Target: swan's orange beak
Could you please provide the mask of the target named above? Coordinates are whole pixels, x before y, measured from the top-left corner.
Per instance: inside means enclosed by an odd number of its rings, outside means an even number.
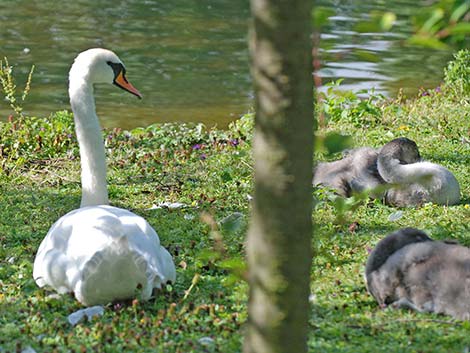
[[[123,73],[122,69],[114,80],[114,84],[115,84],[119,87],[135,95],[140,99],[143,97],[141,93],[128,81],[124,75],[124,71]]]

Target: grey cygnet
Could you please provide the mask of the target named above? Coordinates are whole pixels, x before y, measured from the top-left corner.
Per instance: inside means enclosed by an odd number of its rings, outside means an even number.
[[[458,203],[460,199],[460,189],[458,181],[452,173],[447,169],[440,165],[425,161],[421,161],[418,148],[415,142],[407,138],[402,137],[393,140],[382,147],[378,153],[377,166],[380,175],[390,187],[385,194],[385,203],[399,207],[420,205],[427,202],[430,202],[442,205],[452,205]]]
[[[423,232],[413,228],[405,228],[390,234],[379,242],[371,253],[366,264],[365,275],[367,289],[382,308],[389,304],[396,308],[407,308],[422,312],[430,312],[449,315],[455,318],[463,320],[470,320],[470,249],[455,243],[450,242],[434,241]]]
[[[363,147],[346,151],[343,159],[331,162],[323,162],[318,164],[314,171],[313,184],[326,186],[335,190],[338,195],[345,197],[350,197],[355,193],[359,193],[365,191],[372,191],[384,183],[377,170],[377,162],[378,150],[368,147]],[[375,198],[380,198],[380,195],[370,195]]]

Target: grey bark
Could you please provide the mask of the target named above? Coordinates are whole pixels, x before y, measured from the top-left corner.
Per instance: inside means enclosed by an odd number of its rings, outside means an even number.
[[[249,314],[244,345],[244,353],[307,352],[307,331],[309,311],[308,299],[311,261],[312,213],[313,100],[313,87],[311,53],[311,14],[312,4],[310,0],[251,0],[253,22],[250,37],[251,69],[255,87],[256,116],[253,149],[255,164],[255,187],[251,222],[247,239],[247,255],[250,289],[248,310]]]

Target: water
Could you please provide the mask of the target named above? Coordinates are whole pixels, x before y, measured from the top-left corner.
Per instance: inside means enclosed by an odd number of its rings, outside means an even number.
[[[335,9],[335,16],[331,17],[328,25],[322,29],[320,54],[323,64],[320,73],[323,83],[343,77],[342,88],[355,90],[375,88],[375,91],[388,96],[395,96],[400,89],[408,96],[414,95],[422,88],[436,87],[442,81],[444,65],[452,58],[453,49],[445,50],[434,50],[421,47],[413,47],[406,45],[406,40],[413,31],[410,22],[410,16],[420,11],[425,5],[415,1],[403,0],[388,1],[378,0],[367,2],[361,2],[357,0],[336,0],[332,1],[320,0],[317,5]],[[397,15],[397,20],[390,32],[380,33],[358,33],[355,26],[368,19],[368,15],[374,11],[385,12],[390,11]]]
[[[118,1],[90,0],[78,0],[66,3],[48,0],[6,0],[0,2],[0,57],[7,56],[21,87],[32,63],[36,65],[31,92],[25,104],[26,113],[39,116],[58,110],[69,109],[67,93],[67,74],[74,57],[81,51],[91,47],[106,47],[115,51],[126,64],[129,79],[144,95],[142,102],[111,85],[99,86],[96,91],[98,113],[104,126],[128,128],[166,121],[194,121],[223,127],[250,109],[253,103],[246,40],[249,17],[249,0],[181,0],[177,1],[135,0]],[[324,82],[344,77],[344,88],[373,88],[392,97],[401,86],[411,95],[421,87],[437,86],[442,76],[442,67],[450,57],[450,53],[402,46],[403,37],[412,30],[406,25],[409,14],[417,8],[416,3],[408,0],[367,2],[347,0],[325,1],[316,3],[336,9],[336,14],[324,31],[321,42],[322,68],[320,72]],[[353,26],[371,10],[385,10],[397,12],[399,21],[392,33],[356,33]],[[7,104],[0,101],[0,119],[5,120],[10,112]],[[373,54],[375,63],[364,59],[364,53]]]

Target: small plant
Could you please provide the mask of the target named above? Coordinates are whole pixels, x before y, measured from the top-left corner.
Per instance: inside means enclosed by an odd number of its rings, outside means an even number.
[[[360,90],[356,92],[348,91],[344,91],[340,89],[342,79],[325,85],[328,87],[326,94],[322,93],[322,108],[328,120],[335,122],[352,122],[356,127],[366,126],[375,126],[381,122],[381,111],[379,103],[384,101],[384,96],[373,91]]]
[[[7,122],[0,122],[0,175],[30,162],[34,160],[41,159],[60,158],[65,156],[70,157],[77,153],[75,136],[73,126],[73,116],[65,111],[53,113],[49,118],[27,117],[20,116],[18,119],[11,119]]]
[[[29,93],[31,86],[32,77],[34,70],[34,64],[31,68],[26,83],[20,98],[17,98],[17,86],[14,79],[13,74],[13,68],[9,64],[8,60],[5,56],[4,62],[0,61],[0,80],[1,86],[5,96],[5,99],[13,110],[17,116],[23,116],[23,103]]]
[[[470,92],[470,50],[466,49],[461,50],[454,55],[454,60],[450,62],[444,72],[445,76],[445,81],[448,86],[458,94],[468,95],[468,92]]]

